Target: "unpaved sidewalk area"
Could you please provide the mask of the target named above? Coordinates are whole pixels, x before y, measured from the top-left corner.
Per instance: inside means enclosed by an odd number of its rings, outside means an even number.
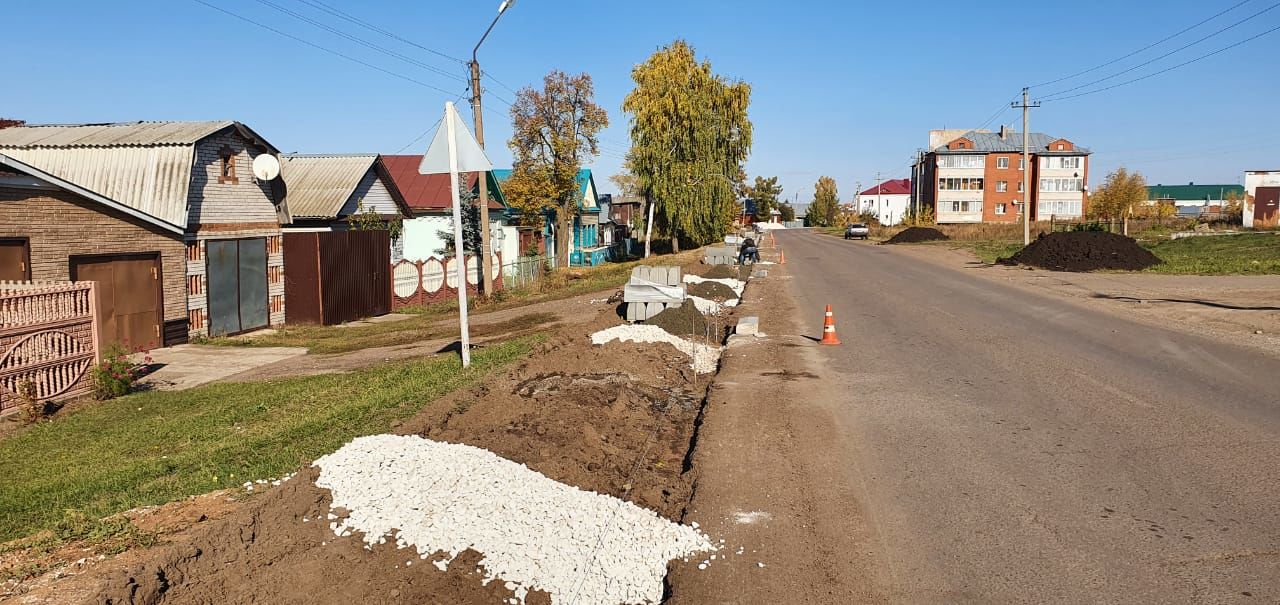
[[[693,462],[696,489],[684,521],[697,523],[744,554],[711,564],[705,570],[677,565],[670,574],[671,603],[881,603],[871,561],[876,539],[851,486],[858,476],[856,469],[839,468],[828,452],[840,442],[833,416],[821,402],[840,399],[823,388],[827,377],[814,351],[817,334],[801,335],[796,313],[821,315],[822,309],[797,309],[785,291],[786,267],[768,266],[769,277],[751,281],[737,315],[759,315],[765,338],[735,337],[731,341],[709,394]]]

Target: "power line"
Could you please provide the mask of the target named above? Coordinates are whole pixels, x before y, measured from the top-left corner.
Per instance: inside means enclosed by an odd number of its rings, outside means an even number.
[[[361,65],[426,88],[452,96],[453,92],[378,66],[360,59],[342,53],[287,33],[207,2],[203,0],[192,0],[192,1],[218,11],[245,22],[322,51]]]
[[[384,54],[451,79],[465,83],[466,79],[458,75],[437,67],[347,33],[268,0],[256,0],[260,3],[333,34]]]
[[[1099,70],[1134,56],[1179,36],[1221,16],[1251,1],[1252,0],[1244,0],[1232,6],[1173,34],[1123,56],[1076,73],[1053,80],[1032,85],[1031,88],[1036,88],[1064,81]]]
[[[393,155],[399,154],[423,139],[440,125],[444,118],[443,116],[436,121],[436,122],[423,132],[400,148],[395,151]],[[464,93],[460,95],[453,101],[455,104],[461,101],[466,95],[466,90]]]
[[[419,49],[464,65],[468,62],[437,50],[426,47],[372,24],[350,15],[319,0],[297,0],[299,2],[320,10],[370,30]]]
[[[1060,91],[1047,94],[1043,100],[1052,100],[1047,97],[1056,97],[1063,94],[1104,82],[1146,66],[1200,43],[1249,21],[1280,6],[1280,1],[1256,13],[1214,32],[1159,56],[1111,75]]]
[[[1173,66],[1136,78],[1105,87],[1070,95],[1041,99],[1045,102],[1066,100],[1099,93],[1154,77],[1206,59],[1269,34],[1280,30],[1280,25],[1235,43],[1206,54]]]
[[[494,82],[514,95],[520,94],[514,89],[507,85],[490,74],[490,73],[486,71],[481,74],[485,77],[487,77]]]

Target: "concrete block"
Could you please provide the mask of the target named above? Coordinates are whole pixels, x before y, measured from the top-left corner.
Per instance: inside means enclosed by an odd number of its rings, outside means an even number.
[[[646,319],[652,317],[665,310],[666,306],[664,303],[656,302],[649,302],[651,303],[646,303],[647,311]]]
[[[743,335],[755,335],[759,334],[759,318],[756,316],[747,316],[739,319],[735,331],[736,334]]]
[[[767,277],[769,271],[760,269],[762,270],[756,270],[752,272],[751,277],[754,278],[758,278]]]

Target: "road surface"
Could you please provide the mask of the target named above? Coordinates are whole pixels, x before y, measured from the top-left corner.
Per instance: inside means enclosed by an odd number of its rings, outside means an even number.
[[[1127,319],[975,275],[982,268],[958,269],[925,262],[895,249],[794,230],[776,236],[787,255],[790,292],[799,310],[812,310],[803,328],[819,336],[822,306],[833,304],[843,346],[821,348],[825,381],[814,404],[828,408],[839,427],[840,444],[829,453],[848,474],[837,479],[855,487],[871,532],[881,592],[891,602],[932,603],[1054,602],[1173,603],[1280,603],[1280,359],[1257,351]]]

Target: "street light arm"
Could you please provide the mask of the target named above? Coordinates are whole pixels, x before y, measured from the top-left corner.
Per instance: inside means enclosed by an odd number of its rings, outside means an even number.
[[[474,63],[478,62],[478,50],[494,27],[502,15],[503,10],[495,17],[473,49],[472,57],[472,62]]]

